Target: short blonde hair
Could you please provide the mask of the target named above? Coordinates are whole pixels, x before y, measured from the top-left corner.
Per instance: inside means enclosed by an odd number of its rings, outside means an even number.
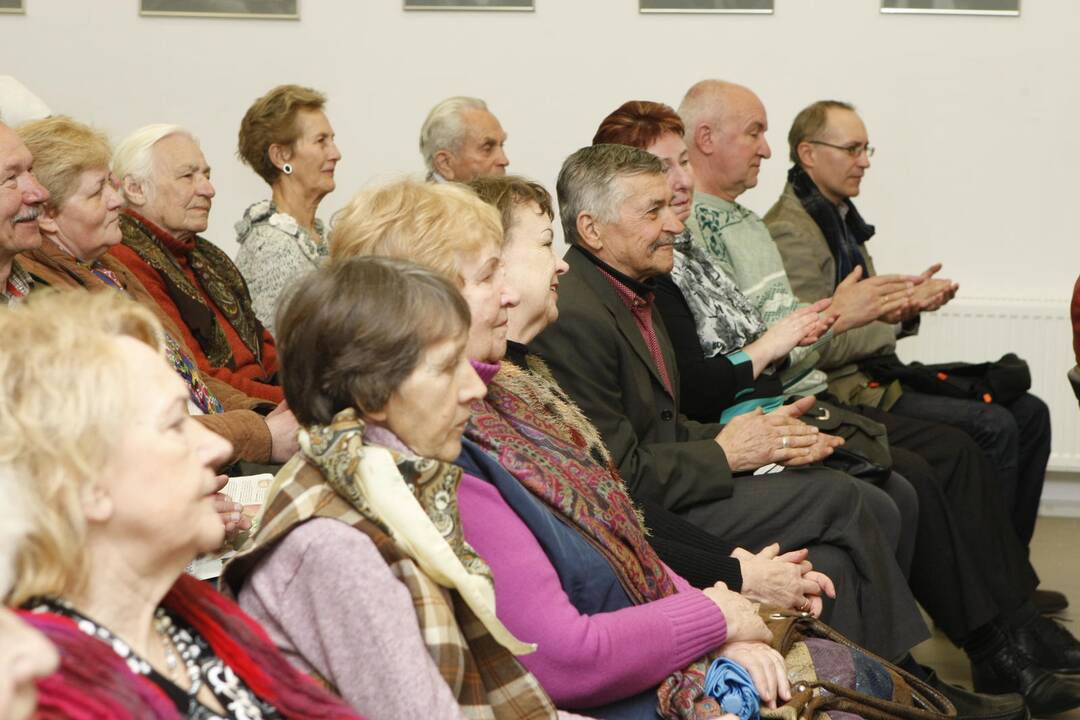
[[[16,131],[33,156],[34,174],[50,193],[48,206],[60,210],[74,190],[83,171],[99,169],[108,170],[112,152],[107,138],[102,132],[65,116],[53,116],[43,119],[30,121],[18,127]]]
[[[116,293],[45,292],[19,307],[0,313],[0,333],[6,350],[0,353],[0,476],[17,483],[28,511],[28,527],[14,550],[14,585],[3,596],[5,604],[18,605],[37,595],[66,595],[81,589],[87,577],[86,524],[80,496],[87,484],[98,480],[141,390],[124,382],[124,352],[115,340],[120,337],[133,337],[161,353],[163,345],[161,327],[150,311]]]
[[[388,256],[412,261],[433,268],[462,286],[463,282],[460,270],[460,260],[490,245],[502,248],[504,237],[498,211],[478,198],[469,188],[455,183],[433,184],[406,179],[362,191],[333,216],[329,243],[331,258],[335,260],[367,255]]]
[[[297,123],[297,117],[302,110],[316,111],[324,108],[326,101],[325,95],[313,89],[296,85],[281,85],[272,89],[253,103],[242,119],[238,135],[238,157],[269,184],[273,184],[282,172],[269,158],[269,147],[275,144],[285,146],[292,145],[299,137],[300,132]]]

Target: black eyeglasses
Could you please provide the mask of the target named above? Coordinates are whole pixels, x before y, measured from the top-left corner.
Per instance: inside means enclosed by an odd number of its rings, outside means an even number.
[[[854,159],[865,152],[868,158],[872,157],[875,152],[875,147],[868,145],[864,145],[860,144],[845,146],[838,145],[822,141],[811,140],[807,143],[821,145],[844,151]]]

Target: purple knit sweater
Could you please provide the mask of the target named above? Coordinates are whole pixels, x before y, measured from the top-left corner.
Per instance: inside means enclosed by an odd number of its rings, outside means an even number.
[[[581,707],[595,706],[628,697],[659,684],[666,676],[725,643],[727,622],[719,608],[706,596],[669,570],[679,592],[667,598],[626,609],[589,616],[577,612],[564,592],[558,576],[539,543],[493,485],[465,474],[457,494],[465,538],[488,563],[494,574],[498,618],[521,640],[538,643],[538,651],[518,659],[535,675],[558,706]]]

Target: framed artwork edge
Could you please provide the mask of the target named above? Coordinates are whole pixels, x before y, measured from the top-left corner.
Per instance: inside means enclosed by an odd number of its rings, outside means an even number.
[[[474,11],[479,12],[490,12],[494,11],[503,12],[535,12],[535,1],[529,7],[515,6],[502,6],[498,5],[492,6],[450,5],[410,5],[409,0],[404,0],[403,5],[403,10],[410,12],[434,12],[443,11],[466,12]]]
[[[26,15],[26,7],[25,0],[20,0],[20,4],[19,7],[4,7],[0,8],[0,14],[13,15]]]
[[[736,14],[759,15],[771,15],[775,13],[775,2],[774,7],[766,9],[754,8],[662,8],[644,7],[643,0],[638,0],[639,14]]]
[[[296,11],[292,13],[234,13],[203,11],[188,11],[144,10],[142,0],[140,0],[139,15],[145,17],[175,17],[198,18],[229,19],[278,20],[301,20],[300,6],[301,0],[296,0]]]
[[[1021,17],[1021,0],[1017,0],[1017,10],[990,10],[968,9],[926,8],[893,8],[885,7],[883,0],[880,9],[880,14],[917,15],[958,15],[1004,17]]]

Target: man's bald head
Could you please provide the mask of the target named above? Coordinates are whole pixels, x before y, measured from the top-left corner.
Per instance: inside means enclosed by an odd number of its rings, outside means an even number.
[[[746,190],[756,185],[761,161],[772,155],[765,137],[767,117],[763,104],[754,92],[744,86],[716,79],[707,79],[694,84],[685,95],[678,110],[685,126],[687,144],[700,191],[733,200]]]

